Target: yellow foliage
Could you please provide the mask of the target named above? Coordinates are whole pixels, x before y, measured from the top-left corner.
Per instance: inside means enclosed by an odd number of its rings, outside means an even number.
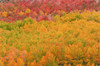
[[[57,15],[53,17],[56,20],[52,21],[44,21],[38,22],[33,19],[29,18],[27,18],[23,21],[18,21],[14,24],[10,23],[0,22],[0,57],[2,57],[0,62],[1,65],[6,65],[6,64],[10,66],[26,66],[24,65],[33,66],[54,66],[58,65],[71,66],[82,66],[83,63],[87,63],[85,65],[89,66],[94,66],[98,64],[100,64],[100,24],[100,12],[96,12],[94,11],[92,12],[86,11],[82,13],[76,12],[78,11],[67,13],[67,14],[63,12],[64,11],[60,11],[57,13],[64,13],[63,16]],[[25,13],[30,13],[30,9],[26,9]],[[20,15],[24,15],[24,13],[20,11]],[[35,12],[34,15],[37,15]],[[43,13],[41,12],[41,14],[45,14]],[[5,12],[4,14],[6,14]],[[15,48],[17,49],[14,49]]]
[[[25,11],[25,13],[30,13],[31,11],[28,7]]]
[[[8,13],[6,12],[2,12],[2,15],[5,17],[7,17]]]

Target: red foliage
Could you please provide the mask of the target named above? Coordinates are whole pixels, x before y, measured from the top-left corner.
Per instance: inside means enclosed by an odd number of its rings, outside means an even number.
[[[33,1],[29,0],[26,1],[22,0],[15,0],[12,2],[4,3],[0,3],[0,11],[3,12],[5,11],[8,12],[8,16],[6,17],[0,16],[0,20],[8,21],[12,21],[21,20],[27,17],[37,18],[36,19],[37,21],[46,20],[50,20],[52,19],[51,16],[49,17],[48,15],[53,15],[58,14],[58,11],[62,10],[68,12],[76,10],[83,10],[85,9],[90,10],[94,10],[98,11],[100,8],[100,3],[95,1],[96,0],[31,0]],[[19,14],[21,11],[24,12],[25,12],[25,11],[27,8],[31,10],[31,12],[27,14],[28,13],[22,14],[24,15],[19,16]],[[47,13],[46,19],[44,15],[41,15],[40,11],[44,12],[42,13]],[[15,13],[14,11],[15,7],[16,8],[17,8]],[[37,15],[34,15],[33,12],[37,13]]]

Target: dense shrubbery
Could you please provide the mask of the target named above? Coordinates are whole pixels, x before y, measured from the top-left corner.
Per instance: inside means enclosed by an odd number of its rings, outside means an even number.
[[[1,21],[0,24],[0,64],[6,66],[6,65],[9,66],[31,66],[61,66],[59,65],[66,66],[75,66],[75,65],[79,66],[83,65],[87,66],[91,66],[100,65],[100,22],[100,14],[99,10],[98,12],[93,11],[93,12],[86,11],[82,13],[76,12],[71,12],[67,14],[65,13],[64,12],[60,18],[60,15],[56,15],[52,18],[54,18],[54,21],[45,21],[45,20],[38,22],[35,20],[31,18],[27,18],[21,21],[17,21],[13,24],[14,23],[9,23]]]
[[[96,0],[35,0],[29,1],[31,0],[24,1],[20,0],[15,0],[11,2],[8,2],[0,3],[0,66],[99,66],[100,64],[100,10],[100,2],[96,2]]]
[[[90,10],[88,11],[94,10],[98,11],[100,8],[100,3],[98,2],[95,1],[97,0],[37,0],[29,1],[31,0],[24,1],[20,1],[20,0],[16,2],[14,2],[0,3],[0,21],[2,20],[8,22],[13,22],[17,20],[22,20],[26,18],[27,17],[31,17],[37,20],[37,21],[46,20],[51,20],[52,22],[53,18],[51,17],[57,14],[58,14],[62,15],[62,11],[64,11],[68,13],[68,12],[76,10],[82,10],[80,11],[86,10]]]

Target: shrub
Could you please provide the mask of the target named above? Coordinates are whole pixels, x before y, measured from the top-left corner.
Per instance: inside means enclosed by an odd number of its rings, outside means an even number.
[[[24,1],[22,0],[20,1],[3,3],[0,3],[0,12],[1,16],[0,17],[0,21],[2,20],[8,22],[13,22],[17,20],[22,20],[26,18],[26,17],[30,17],[36,19],[38,21],[44,20],[48,20],[52,21],[53,20],[52,16],[59,14],[62,16],[62,11],[65,11],[67,13],[71,11],[78,10],[82,10],[80,11],[87,10],[91,11],[93,10],[97,11],[100,10],[100,4],[94,0],[37,0],[29,1],[31,0]]]
[[[0,22],[0,65],[10,65],[18,66],[16,65],[27,66],[50,66],[69,65],[73,66],[78,65],[76,66],[82,65],[89,66],[96,65],[100,65],[100,39],[100,24],[98,20],[100,20],[98,17],[100,16],[99,13],[100,12],[92,12],[86,11],[82,13],[76,12],[71,12],[60,17],[60,15],[55,15],[53,18],[56,20],[54,21],[47,21],[43,20],[39,22],[38,22],[35,20],[30,18],[26,18],[26,19],[21,21],[17,21],[14,23]],[[96,20],[91,17],[95,17],[99,19]]]

